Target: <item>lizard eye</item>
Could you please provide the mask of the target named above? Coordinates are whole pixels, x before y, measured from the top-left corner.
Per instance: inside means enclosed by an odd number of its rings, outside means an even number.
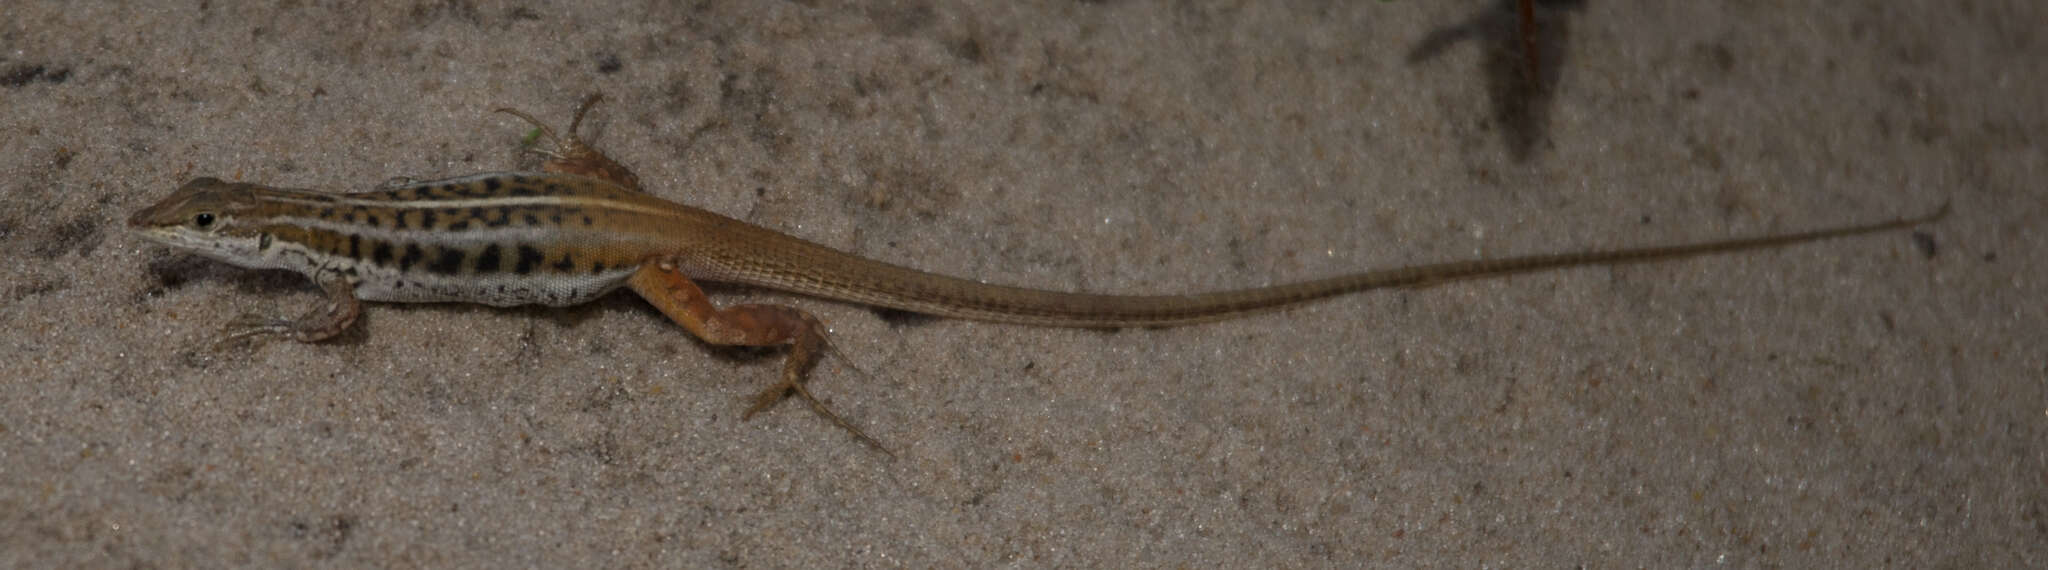
[[[216,216],[209,212],[202,212],[195,215],[192,219],[192,223],[196,228],[203,229],[208,229],[216,222]]]

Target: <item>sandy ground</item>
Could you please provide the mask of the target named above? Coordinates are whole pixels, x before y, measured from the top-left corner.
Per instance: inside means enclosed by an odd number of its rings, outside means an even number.
[[[1589,1],[1547,4],[1540,13],[1544,86],[1522,83],[1510,5],[1500,2],[914,3],[751,2],[566,8],[542,4],[185,2],[169,8],[27,0],[0,9],[0,566],[518,567],[1145,566],[2040,567],[2048,562],[2048,363],[2042,138],[2048,135],[2047,7],[2034,0],[1803,3]],[[813,385],[843,413],[897,450],[892,461],[796,405],[741,423],[742,402],[776,375],[776,355],[705,347],[627,294],[567,310],[377,305],[339,341],[216,353],[200,349],[234,314],[297,314],[318,297],[300,276],[241,270],[142,244],[119,221],[195,175],[337,190],[532,165],[518,150],[526,125],[488,110],[506,104],[561,122],[585,93],[609,95],[585,130],[658,194],[876,258],[994,282],[1100,292],[1172,292],[1248,286],[1422,262],[1722,238],[1910,216],[1952,201],[1955,215],[1916,230],[1672,263],[1575,270],[1348,297],[1240,321],[1164,330],[1059,330],[901,317],[859,307],[728,286],[720,300],[791,303],[819,313],[865,376],[828,361]]]

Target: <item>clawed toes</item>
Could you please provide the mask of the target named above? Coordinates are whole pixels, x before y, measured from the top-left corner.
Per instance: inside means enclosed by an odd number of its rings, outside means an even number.
[[[743,421],[751,419],[755,415],[771,408],[794,393],[795,391],[791,385],[784,383],[769,388],[762,391],[755,396],[754,403],[742,416]]]
[[[214,351],[221,351],[268,337],[289,335],[293,329],[291,321],[254,314],[245,314],[238,317],[225,326],[222,335],[211,344]]]

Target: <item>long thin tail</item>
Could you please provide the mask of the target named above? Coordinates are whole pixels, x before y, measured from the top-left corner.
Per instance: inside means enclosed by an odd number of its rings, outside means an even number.
[[[1372,271],[1277,286],[1187,295],[1105,295],[1059,292],[984,284],[863,259],[786,236],[785,253],[810,262],[800,279],[743,279],[796,292],[947,317],[1042,326],[1081,327],[1168,326],[1222,320],[1286,307],[1334,296],[1390,287],[1424,287],[1454,281],[1579,266],[1637,263],[1772,247],[1907,228],[1941,219],[1951,211],[1946,203],[1936,212],[1918,217],[1795,233],[1690,244],[1451,262]]]

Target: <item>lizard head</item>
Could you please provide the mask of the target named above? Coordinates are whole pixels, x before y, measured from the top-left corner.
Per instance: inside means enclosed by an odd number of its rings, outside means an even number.
[[[134,213],[128,220],[129,228],[145,239],[160,244],[233,262],[237,262],[258,249],[261,241],[269,241],[245,222],[259,205],[256,185],[226,182],[215,178],[203,177],[189,181],[167,197]]]

